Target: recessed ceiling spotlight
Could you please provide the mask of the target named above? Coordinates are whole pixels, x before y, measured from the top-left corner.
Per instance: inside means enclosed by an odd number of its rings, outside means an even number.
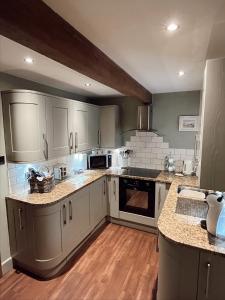
[[[86,88],[87,87],[90,87],[91,85],[91,83],[85,83]]]
[[[33,64],[33,58],[29,57],[25,57],[24,60],[27,64]]]
[[[175,23],[170,23],[172,24],[167,25],[166,29],[168,29],[166,30],[172,32],[177,30],[179,26]]]
[[[180,70],[178,74],[180,78],[181,77],[184,75],[184,71],[181,70],[181,72]]]

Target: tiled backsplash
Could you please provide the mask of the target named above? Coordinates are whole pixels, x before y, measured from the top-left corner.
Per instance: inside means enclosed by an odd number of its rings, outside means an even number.
[[[50,171],[51,170],[52,170],[54,165],[63,163],[67,165],[68,172],[69,174],[73,174],[75,170],[83,169],[87,169],[87,154],[81,154],[76,154],[67,156],[52,160],[45,161],[43,162],[24,164],[8,163],[9,188],[11,193],[22,193],[28,190],[29,189],[29,185],[26,178],[26,172],[27,172],[29,168],[34,168],[39,170],[39,169],[43,167],[48,167]]]
[[[67,171],[69,175],[73,175],[75,171],[80,169],[85,170],[87,169],[87,154],[83,153],[78,153],[71,155],[67,156],[56,159],[31,164],[31,163],[28,164],[8,163],[8,171],[9,183],[10,193],[23,193],[28,191],[30,187],[26,178],[26,173],[30,167],[39,170],[44,167],[48,167],[51,172],[56,164],[62,164],[62,163],[67,165]],[[119,154],[119,150],[112,150],[112,166],[117,167],[122,164],[121,160],[121,156]],[[109,150],[107,149],[100,149],[105,153]]]
[[[130,141],[125,143],[127,148],[133,150],[133,154],[128,161],[128,165],[132,167],[136,167],[153,169],[164,170],[164,161],[166,156],[169,156],[175,160],[176,171],[182,171],[183,160],[193,160],[194,156],[194,149],[180,149],[170,148],[168,143],[163,142],[163,137],[161,137],[152,132],[145,132],[137,131],[135,136],[132,136]]]

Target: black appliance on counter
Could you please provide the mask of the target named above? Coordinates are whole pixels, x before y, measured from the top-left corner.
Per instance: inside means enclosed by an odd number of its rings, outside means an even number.
[[[155,216],[155,183],[154,181],[138,178],[130,178],[120,177],[119,182],[119,210],[122,211],[140,215],[149,217],[154,218]],[[159,175],[160,171],[156,170],[145,169],[139,168],[127,168],[124,173],[124,175],[128,175],[130,176],[155,178]]]
[[[112,155],[110,154],[92,154],[88,156],[88,168],[91,169],[106,169],[111,167],[112,165]]]

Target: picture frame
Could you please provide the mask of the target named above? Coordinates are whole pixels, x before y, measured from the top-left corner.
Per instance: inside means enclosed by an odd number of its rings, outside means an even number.
[[[179,116],[179,131],[188,132],[195,132],[199,131],[199,116]]]

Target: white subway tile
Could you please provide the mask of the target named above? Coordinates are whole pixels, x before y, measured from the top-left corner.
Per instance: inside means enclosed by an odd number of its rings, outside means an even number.
[[[186,155],[194,156],[194,150],[192,149],[186,149]]]
[[[153,137],[152,140],[153,143],[162,143],[163,142],[163,138],[161,137]]]
[[[185,149],[175,149],[175,154],[178,155],[176,154],[180,155],[179,154],[185,155],[186,151]]]
[[[167,149],[169,148],[169,144],[167,143],[162,143],[162,148]]]
[[[145,157],[145,153],[140,152],[136,154],[137,155],[135,156],[140,158],[141,156],[141,158]]]

